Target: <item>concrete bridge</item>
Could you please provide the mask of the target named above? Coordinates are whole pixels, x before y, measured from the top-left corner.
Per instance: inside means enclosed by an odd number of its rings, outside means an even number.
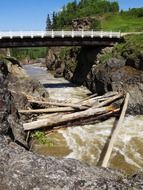
[[[42,47],[59,46],[112,46],[116,43],[122,40],[122,36],[120,32],[116,32],[94,31],[93,30],[89,31],[63,31],[65,30],[60,31],[56,31],[50,30],[52,31],[18,31],[0,32],[0,48],[24,47]]]

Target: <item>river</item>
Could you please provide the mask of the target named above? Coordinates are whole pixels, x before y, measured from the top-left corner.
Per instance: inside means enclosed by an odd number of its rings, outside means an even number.
[[[60,157],[73,158],[85,163],[92,165],[98,165],[101,156],[105,145],[111,133],[112,127],[114,122],[114,118],[109,119],[109,120],[92,125],[86,125],[82,126],[70,127],[65,129],[61,129],[56,132],[47,135],[47,138],[53,142],[53,146],[35,144],[33,147],[33,151],[40,154]],[[121,170],[127,174],[132,174],[140,170],[143,166],[143,116],[130,116],[126,117],[115,144],[109,163],[108,167]],[[54,78],[51,73],[47,72],[46,68],[42,68],[37,65],[26,65],[25,68],[28,74],[33,78],[40,81],[48,91],[50,99],[57,101],[71,102],[73,103],[77,102],[92,93],[88,89],[82,86],[78,87],[74,86],[63,78]]]

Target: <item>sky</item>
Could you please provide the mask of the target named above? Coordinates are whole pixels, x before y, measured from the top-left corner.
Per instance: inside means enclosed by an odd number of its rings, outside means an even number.
[[[19,30],[45,30],[46,20],[47,14],[51,15],[53,11],[59,11],[67,2],[71,2],[74,0],[0,0],[0,31]],[[143,7],[143,0],[118,0],[120,7],[120,8],[125,10],[129,8],[138,7]]]

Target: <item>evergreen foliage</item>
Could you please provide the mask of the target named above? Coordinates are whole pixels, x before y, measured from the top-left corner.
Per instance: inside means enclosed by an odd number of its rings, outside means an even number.
[[[134,8],[130,9],[127,11],[123,11],[124,16],[125,15],[129,15],[139,17],[143,17],[143,7],[139,8]]]
[[[94,16],[98,14],[103,14],[112,12],[118,12],[119,10],[119,6],[117,1],[109,2],[111,1],[105,0],[80,0],[78,4],[76,0],[73,0],[75,1],[69,3],[61,9],[63,10],[59,12],[55,13],[54,11],[52,17],[49,21],[49,14],[47,17],[47,21],[46,28],[47,30],[54,29],[62,29],[62,28],[66,29],[70,29],[72,22],[73,19],[85,17],[90,17]]]
[[[72,20],[79,18],[84,18],[89,17],[93,19],[93,21],[90,27],[95,30],[117,31],[126,32],[131,32],[142,31],[143,29],[143,7],[130,9],[127,11],[121,10],[120,11],[118,2],[113,0],[82,0],[78,1],[74,0],[74,1],[67,4],[67,5],[63,6],[62,10],[58,12],[53,12],[52,18],[50,18],[48,14],[47,19],[46,29],[49,30],[53,29],[54,30],[62,30],[60,29],[71,30],[72,28]]]
[[[52,29],[52,24],[49,14],[48,14],[46,22],[46,30],[47,30],[50,29],[48,30]]]
[[[11,51],[11,56],[12,56],[18,59],[19,60],[26,59],[24,58],[33,59],[42,58],[46,57],[47,52],[47,48],[40,48],[42,47],[38,48],[38,47],[36,48],[12,48]]]

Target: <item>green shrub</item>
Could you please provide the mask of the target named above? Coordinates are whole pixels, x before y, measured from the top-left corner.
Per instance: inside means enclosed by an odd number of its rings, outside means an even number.
[[[36,140],[41,144],[46,144],[51,147],[55,145],[54,144],[53,142],[48,140],[44,133],[45,132],[39,131],[35,131],[37,132],[33,133],[32,137]]]
[[[141,35],[129,35],[125,37],[125,42],[117,44],[113,49],[112,51],[104,54],[100,56],[100,63],[104,63],[103,64],[107,62],[111,57],[115,57],[117,58],[122,57],[126,59],[134,60],[140,56],[140,54],[143,50],[143,34],[139,34]]]

